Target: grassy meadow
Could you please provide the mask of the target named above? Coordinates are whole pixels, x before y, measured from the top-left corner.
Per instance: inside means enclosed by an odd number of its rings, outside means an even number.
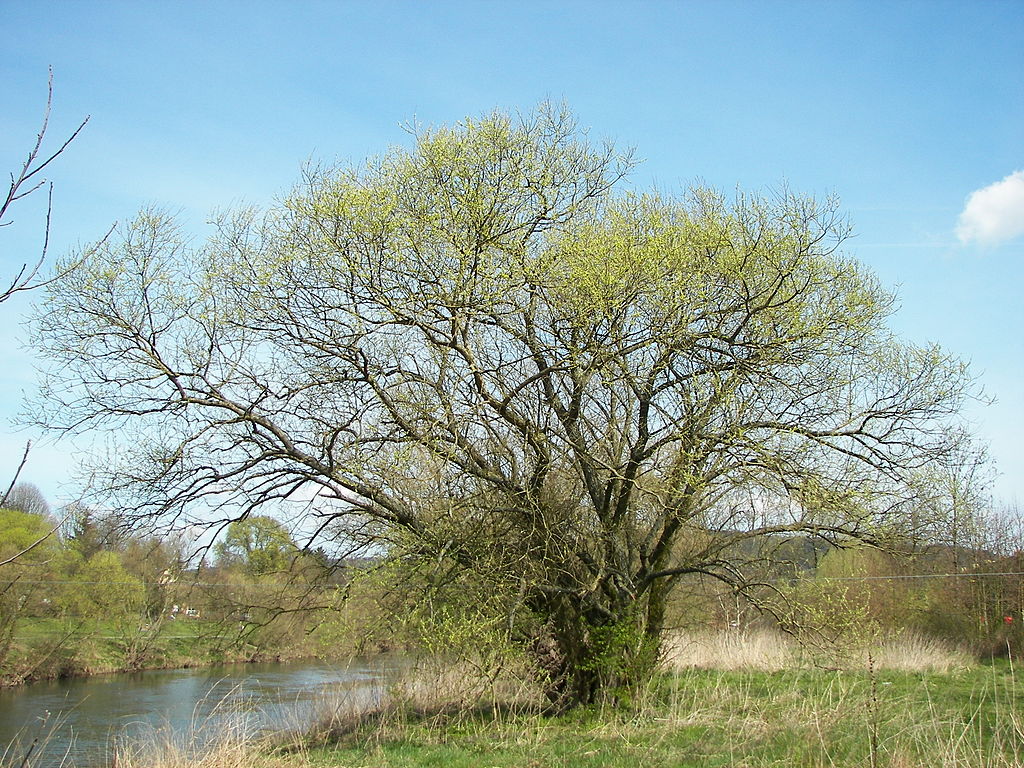
[[[1009,768],[1024,765],[1024,691],[1012,658],[979,663],[954,648],[912,637],[878,645],[869,653],[848,655],[842,666],[822,667],[821,657],[769,633],[676,636],[662,672],[626,706],[582,709],[557,717],[543,715],[534,687],[511,667],[489,677],[469,668],[425,663],[393,681],[382,701],[372,706],[350,700],[324,701],[321,721],[312,729],[284,730],[255,742],[226,730],[223,741],[213,747],[164,742],[131,745],[118,754],[118,768],[376,768],[438,766],[445,768],[575,766],[609,767],[660,766],[669,767],[852,766]]]

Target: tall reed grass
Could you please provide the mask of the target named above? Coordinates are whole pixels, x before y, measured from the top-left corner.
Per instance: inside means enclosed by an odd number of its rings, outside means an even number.
[[[110,747],[110,768],[250,768],[263,760],[267,742],[251,712],[247,711],[240,702],[237,686],[226,693],[212,708],[198,703],[188,727],[184,729],[173,728],[168,725],[147,725],[125,731],[113,738]],[[200,717],[199,712],[208,713]]]
[[[0,753],[0,766],[7,768],[27,768],[45,761],[48,765],[64,766],[69,764],[73,741],[69,740],[63,750],[59,750],[54,747],[54,737],[64,726],[64,718],[46,712],[33,727],[25,729],[7,744]]]
[[[676,632],[668,634],[663,651],[665,665],[669,670],[698,669],[780,671],[787,669],[823,666],[839,667],[853,670],[867,668],[869,654],[876,669],[944,673],[973,666],[977,663],[966,650],[943,641],[911,633],[902,633],[876,638],[862,646],[835,650],[813,643],[802,643],[778,631],[768,628],[725,632]]]

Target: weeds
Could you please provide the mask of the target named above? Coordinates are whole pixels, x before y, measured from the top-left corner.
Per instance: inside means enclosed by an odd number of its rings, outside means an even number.
[[[145,731],[119,737],[114,741],[111,757],[112,768],[250,768],[262,762],[267,743],[259,734],[249,714],[232,702],[234,690],[228,693],[204,718],[194,717],[189,727],[182,732],[166,727],[147,727]]]
[[[719,647],[707,636],[676,637],[667,669],[638,694],[630,708],[597,707],[576,710],[559,717],[545,716],[538,686],[526,669],[504,663],[499,674],[480,675],[476,667],[435,662],[406,666],[377,688],[338,687],[320,702],[311,727],[308,707],[273,735],[257,734],[241,718],[218,728],[212,739],[201,722],[184,736],[155,731],[146,738],[119,744],[113,757],[117,768],[280,768],[443,765],[447,768],[534,766],[667,767],[869,766],[884,768],[1008,768],[1024,764],[1024,697],[1011,662],[966,666],[959,651],[910,636],[871,648],[871,668],[851,661],[845,670],[800,667],[801,648],[780,636],[751,633],[720,638]],[[23,768],[8,754],[3,768]]]
[[[986,668],[968,664],[962,651],[911,636],[890,639],[849,658],[846,669],[800,668],[803,650],[780,635],[749,632],[715,639],[708,636],[677,637],[668,655],[668,670],[638,695],[630,709],[593,708],[550,719],[524,704],[508,718],[491,715],[485,707],[469,708],[460,697],[456,716],[445,717],[446,687],[424,680],[417,684],[416,707],[378,710],[372,718],[362,714],[303,752],[317,764],[403,766],[442,764],[449,766],[666,766],[836,766],[869,765],[873,768],[971,767],[1004,768],[1022,765],[1024,695],[1017,689],[1012,667],[1004,664]]]
[[[62,717],[52,717],[50,712],[46,712],[34,727],[26,730],[8,744],[0,755],[0,767],[5,768],[29,768],[44,763],[48,765],[64,766],[68,761],[72,745],[68,743],[62,754],[50,755],[53,736],[62,726]]]
[[[666,638],[664,655],[667,668],[677,670],[692,668],[701,669],[778,671],[795,668],[825,666],[830,668],[867,669],[870,655],[876,668],[912,672],[928,672],[945,673],[974,666],[975,662],[967,651],[940,640],[911,633],[901,633],[872,639],[870,643],[838,649],[824,647],[820,641],[801,644],[789,636],[773,630],[763,629],[734,632],[711,632],[675,633]]]

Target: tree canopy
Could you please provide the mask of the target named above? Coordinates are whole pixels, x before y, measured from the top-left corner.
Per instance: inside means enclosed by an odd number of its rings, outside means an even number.
[[[20,556],[24,557],[25,562],[38,563],[52,557],[56,541],[53,521],[47,517],[33,512],[6,508],[0,508],[0,560],[4,561]],[[5,577],[12,569],[1,571]]]
[[[285,573],[300,551],[283,525],[269,516],[255,515],[242,520],[233,521],[227,527],[224,538],[215,547],[219,563],[223,565],[239,565],[252,575],[257,576],[272,573]]]
[[[244,209],[223,215],[209,241],[193,246],[170,216],[148,210],[96,247],[83,266],[48,286],[35,341],[54,361],[37,417],[50,428],[76,432],[103,427],[129,437],[125,461],[96,470],[117,507],[148,521],[188,520],[195,509],[223,508],[232,519],[303,492],[324,529],[356,541],[375,541],[476,574],[508,600],[511,630],[545,667],[553,702],[570,707],[646,674],[655,658],[668,594],[686,575],[700,574],[746,590],[756,573],[745,567],[785,533],[880,543],[910,525],[920,470],[948,454],[960,437],[953,420],[972,386],[964,365],[938,348],[907,344],[888,330],[895,299],[869,271],[841,251],[850,231],[834,200],[819,201],[790,193],[726,195],[698,186],[679,196],[617,190],[633,165],[630,155],[590,140],[565,109],[544,105],[526,115],[495,114],[414,134],[414,145],[361,164],[311,168],[285,202],[266,211]]]

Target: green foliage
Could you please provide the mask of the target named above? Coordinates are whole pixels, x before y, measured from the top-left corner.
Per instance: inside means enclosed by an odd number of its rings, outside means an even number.
[[[33,546],[39,542],[33,549],[22,556],[25,562],[43,562],[52,557],[58,545],[57,537],[53,534],[55,525],[51,519],[42,515],[10,509],[0,509],[0,560],[6,560]],[[4,571],[0,569],[0,579]]]
[[[64,590],[60,599],[61,607],[75,616],[112,618],[119,617],[138,617],[145,604],[145,588],[142,582],[126,570],[119,554],[111,551],[100,551],[80,563],[73,573],[75,582]]]
[[[21,511],[0,510],[0,560],[23,551],[17,559],[0,567],[0,683],[112,670],[134,670],[176,663],[192,665],[214,661],[293,657],[312,653],[304,637],[317,620],[311,609],[316,602],[324,570],[317,560],[288,561],[286,573],[251,574],[244,568],[223,574],[226,580],[234,579],[238,588],[214,597],[192,586],[197,574],[185,572],[176,540],[147,538],[127,533],[114,517],[97,515],[85,507],[72,511],[65,538],[53,533],[55,521]],[[285,551],[285,547],[273,548],[279,537],[271,535],[250,539],[272,553]],[[261,564],[261,549],[256,547],[254,561]]]
[[[6,561],[0,568],[0,638],[11,629],[11,623],[16,616],[25,612],[39,612],[47,593],[45,582],[52,572],[54,562],[60,555],[60,543],[54,532],[54,521],[40,515],[9,509],[0,509],[0,561]]]
[[[347,618],[345,630],[349,643],[357,642],[364,648],[405,649],[417,654],[436,654],[447,662],[460,658],[481,669],[498,668],[514,654],[512,640],[531,632],[532,620],[502,583],[484,580],[447,559],[421,558],[407,556],[386,558],[366,568],[350,570],[344,577],[343,602],[339,607]]]
[[[493,113],[452,126],[415,130],[411,146],[359,165],[312,168],[284,203],[268,211],[242,210],[222,216],[210,241],[191,247],[172,217],[146,210],[95,250],[84,267],[50,284],[33,340],[54,362],[37,421],[53,429],[109,428],[125,437],[120,465],[98,461],[95,479],[124,513],[151,524],[187,519],[211,497],[238,516],[217,551],[221,560],[261,577],[286,569],[294,547],[278,525],[257,513],[299,489],[316,489],[310,508],[337,538],[368,549],[401,545],[388,554],[451,565],[467,574],[457,579],[513,601],[510,636],[527,650],[552,642],[554,695],[570,706],[595,701],[603,685],[650,673],[650,664],[606,675],[621,648],[646,660],[664,626],[667,596],[685,574],[701,574],[743,591],[760,577],[764,550],[781,535],[881,542],[903,528],[919,491],[918,470],[952,454],[964,439],[951,425],[974,388],[964,364],[939,349],[904,343],[888,329],[896,298],[868,270],[841,252],[850,230],[834,199],[820,201],[791,193],[726,195],[699,186],[678,197],[614,191],[633,165],[630,154],[590,140],[566,108],[544,103],[528,114]],[[627,624],[637,624],[637,636],[619,637]]]
[[[847,585],[824,581],[809,581],[788,591],[784,625],[796,634],[818,663],[829,668],[841,668],[871,644],[880,634],[879,624],[871,615],[868,606]]]
[[[259,576],[276,573],[285,573],[300,553],[286,528],[279,522],[268,516],[252,516],[229,524],[223,540],[215,546],[218,563],[228,567],[239,566],[252,576]]]
[[[645,631],[643,622],[635,616],[627,616],[616,622],[590,628],[584,650],[585,657],[577,664],[581,670],[595,674],[599,682],[601,703],[612,703],[618,706],[628,707],[637,691],[651,676],[657,664],[660,638],[652,638]]]
[[[65,540],[68,549],[72,550],[84,560],[88,560],[94,555],[106,549],[117,549],[125,536],[124,532],[119,530],[121,521],[111,515],[102,515],[85,505],[74,503],[65,510],[68,519],[65,525]]]
[[[874,548],[862,546],[830,550],[820,562],[815,577],[836,585],[843,594],[846,602],[855,605],[880,626],[891,629],[902,627],[914,628],[928,603],[926,582],[905,577],[913,576],[919,567],[917,558],[902,556]]]
[[[0,560],[5,562],[0,567],[0,669],[5,663],[14,642],[18,619],[25,615],[37,615],[45,611],[50,594],[45,583],[51,567],[51,562],[59,552],[59,542],[54,534],[54,522],[41,515],[10,509],[0,509]]]

